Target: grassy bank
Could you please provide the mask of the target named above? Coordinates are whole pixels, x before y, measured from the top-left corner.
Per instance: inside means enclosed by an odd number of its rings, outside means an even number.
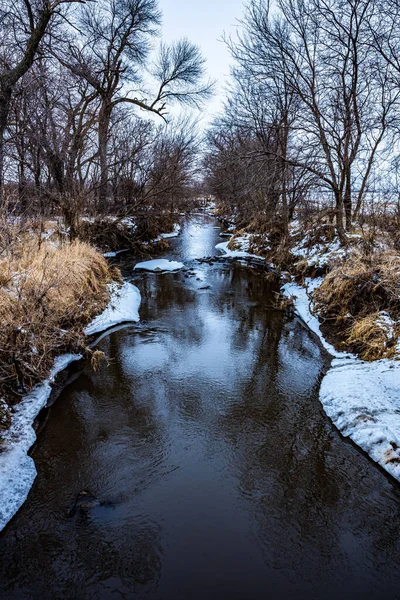
[[[110,267],[102,255],[88,244],[78,241],[56,245],[28,232],[14,231],[13,235],[8,228],[6,240],[2,240],[0,259],[0,428],[7,428],[10,418],[10,408],[36,384],[47,376],[56,356],[65,352],[82,352],[85,346],[84,328],[93,317],[104,309],[109,299],[108,284],[120,276],[118,272]]]

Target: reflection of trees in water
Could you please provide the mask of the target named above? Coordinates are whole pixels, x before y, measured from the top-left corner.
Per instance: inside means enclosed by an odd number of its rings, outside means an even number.
[[[118,358],[122,331],[103,340],[102,347],[109,355],[117,358],[111,364],[95,373],[88,366],[82,375],[61,394],[43,431],[35,453],[35,460],[39,474],[28,502],[2,535],[0,570],[0,597],[6,597],[5,590],[26,587],[29,597],[93,598],[93,590],[104,588],[100,581],[115,578],[111,589],[115,589],[117,578],[121,580],[120,590],[127,584],[130,594],[144,584],[155,586],[161,566],[159,530],[158,525],[135,518],[134,500],[140,489],[145,488],[161,475],[158,461],[165,455],[165,432],[150,403],[136,402],[135,390],[125,376]],[[87,519],[70,519],[67,514],[75,495],[83,489],[88,489],[102,501],[115,502],[115,508],[94,509]],[[86,596],[85,584],[90,581],[91,587]],[[125,519],[129,519],[129,534],[127,534]]]
[[[140,311],[146,315],[145,320],[156,320],[165,310],[173,308],[182,308],[187,304],[196,301],[196,294],[188,287],[181,284],[185,282],[184,272],[179,272],[174,274],[150,274],[135,283],[140,290],[142,299]]]
[[[398,549],[399,504],[391,495],[380,511],[376,509],[376,498],[371,498],[360,511],[360,494],[371,495],[370,489],[382,489],[382,477],[359,453],[339,438],[323,415],[317,397],[322,358],[309,332],[297,323],[284,327],[282,316],[265,308],[271,302],[271,291],[261,277],[252,275],[247,269],[233,268],[213,272],[213,294],[201,296],[190,291],[191,301],[197,305],[176,317],[175,307],[187,307],[184,293],[163,307],[172,309],[166,320],[169,334],[189,346],[200,345],[207,329],[201,317],[209,311],[231,321],[231,347],[238,352],[248,349],[256,358],[241,391],[243,402],[232,406],[228,414],[208,424],[218,440],[225,431],[225,439],[229,439],[232,467],[238,475],[240,490],[250,507],[257,537],[267,560],[276,566],[290,568],[316,584],[331,579],[339,567],[342,577],[353,572],[355,566],[348,554],[351,550],[346,541],[347,533],[353,540],[353,545],[383,572],[392,568],[393,555]],[[289,394],[279,377],[286,366],[281,361],[289,355],[300,362],[306,361],[315,368],[310,369],[310,398],[296,390],[296,371]],[[207,404],[203,396],[192,394],[186,387],[185,392],[170,399],[187,418],[204,420]],[[174,295],[176,289],[168,275],[157,289],[156,298],[161,299],[167,293]]]
[[[249,269],[234,264],[231,268],[222,269],[214,274],[218,284],[218,293],[213,296],[213,307],[222,315],[230,317],[232,329],[232,347],[238,351],[245,350],[249,344],[258,343],[258,331],[260,327],[267,336],[269,330],[274,327],[279,327],[282,320],[281,314],[269,309],[273,302],[273,293],[277,288],[268,283],[260,274]]]
[[[327,581],[344,583],[345,576],[359,569],[357,553],[365,559],[364,570],[372,559],[377,574],[385,566],[387,571],[383,581],[393,569],[393,553],[400,549],[398,530],[400,519],[400,505],[392,496],[379,511],[374,497],[360,509],[360,497],[371,494],[370,490],[382,489],[382,478],[376,469],[334,431],[318,402],[319,374],[315,377],[312,394],[307,399],[296,393],[295,385],[289,395],[279,386],[280,365],[278,347],[284,343],[290,352],[304,352],[303,341],[308,353],[310,349],[308,332],[296,323],[282,330],[278,327],[269,327],[266,335],[260,333],[260,345],[257,360],[241,394],[243,402],[234,405],[215,425],[215,431],[224,431],[232,446],[231,468],[237,474],[240,494],[245,500],[253,521],[254,531],[267,562],[278,569],[285,568],[296,578],[323,586]],[[295,337],[287,335],[292,327],[296,328]],[[347,547],[346,534],[352,540]],[[323,364],[316,353],[322,369]]]
[[[141,291],[142,301],[140,312],[143,322],[160,320],[173,337],[189,344],[200,344],[205,335],[204,318],[207,313],[219,314],[223,317],[231,317],[232,337],[233,349],[245,350],[250,340],[254,335],[254,328],[265,308],[272,303],[272,289],[260,275],[252,273],[250,269],[237,266],[222,266],[208,271],[207,281],[212,287],[211,292],[204,293],[194,287],[195,277],[187,279],[183,273],[163,275],[149,275],[136,282]],[[266,311],[271,325],[276,320],[276,313]]]

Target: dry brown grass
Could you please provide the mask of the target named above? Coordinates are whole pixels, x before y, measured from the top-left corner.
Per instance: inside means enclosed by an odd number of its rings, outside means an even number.
[[[396,341],[398,336],[398,332],[389,327],[382,318],[382,313],[377,312],[355,320],[349,330],[347,340],[349,346],[356,349],[362,359],[367,361],[374,360],[385,357],[391,358],[396,357]]]
[[[347,260],[335,266],[325,278],[322,284],[313,294],[314,307],[323,320],[331,325],[335,334],[339,336],[343,343],[366,360],[374,360],[393,355],[398,332],[390,330],[382,317],[383,310],[396,322],[400,316],[400,258],[393,250],[377,251],[372,254],[354,250]]]
[[[107,284],[118,275],[111,270],[103,256],[86,244],[78,241],[57,247],[48,242],[39,243],[31,234],[17,236],[0,255],[0,395],[9,403],[14,402],[37,382],[47,375],[55,356],[61,352],[81,350],[84,344],[82,330],[92,317],[104,308],[108,300]]]

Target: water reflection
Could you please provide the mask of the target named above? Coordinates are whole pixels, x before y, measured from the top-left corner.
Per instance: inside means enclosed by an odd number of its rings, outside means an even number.
[[[81,375],[60,396],[39,436],[34,456],[40,474],[25,506],[0,537],[0,598],[155,598],[159,599],[328,598],[397,598],[399,581],[399,488],[349,443],[343,440],[325,417],[318,401],[319,383],[328,359],[298,318],[288,323],[282,314],[271,310],[272,291],[262,277],[240,266],[198,264],[187,259],[191,271],[174,274],[134,276],[142,294],[141,324],[123,329],[103,339],[100,347],[113,360],[95,373],[85,364]],[[168,256],[195,258],[197,250],[207,256],[219,238],[212,220],[204,231],[201,219],[190,223],[182,237],[175,241]],[[78,493],[86,488],[104,504],[72,518],[67,514]]]

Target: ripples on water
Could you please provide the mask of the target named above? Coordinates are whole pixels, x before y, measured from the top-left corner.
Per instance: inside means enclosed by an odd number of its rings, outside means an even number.
[[[94,374],[87,363],[51,409],[40,432],[34,453],[39,475],[26,504],[0,536],[0,598],[155,598],[159,599],[348,598],[399,598],[399,487],[337,433],[323,413],[318,400],[318,385],[330,361],[299,320],[289,321],[271,308],[273,291],[261,276],[243,266],[217,263],[208,267],[192,260],[213,253],[219,236],[213,220],[199,218],[191,220],[165,257],[182,259],[193,273],[135,275],[135,280],[142,293],[141,324],[115,332],[101,341],[100,347],[112,360]],[[86,488],[104,504],[68,517],[77,494]]]

